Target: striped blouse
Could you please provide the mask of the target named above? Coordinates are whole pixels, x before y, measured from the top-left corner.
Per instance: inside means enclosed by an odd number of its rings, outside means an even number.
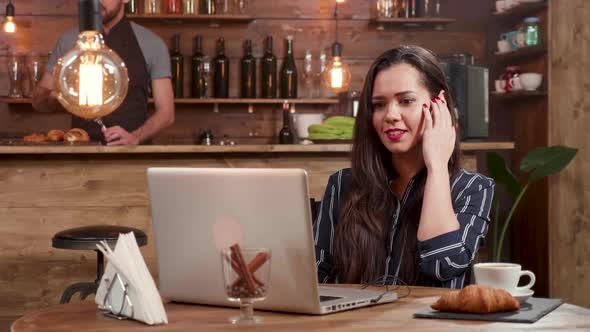
[[[446,233],[425,241],[417,241],[417,251],[420,256],[420,271],[431,284],[421,286],[453,288],[459,289],[463,287],[465,282],[465,273],[473,260],[489,228],[489,215],[494,192],[494,180],[477,173],[472,173],[462,169],[450,180],[451,194],[454,211],[461,229]],[[325,283],[332,279],[338,282],[338,276],[331,276],[335,227],[338,223],[339,209],[341,202],[345,199],[352,176],[351,168],[347,168],[339,171],[330,176],[326,190],[317,216],[313,226],[316,260],[319,282]],[[399,243],[402,236],[397,232],[398,218],[410,204],[407,202],[413,198],[415,178],[409,182],[402,200],[397,203],[397,210],[392,216],[393,220],[388,243],[388,255],[386,259],[384,276],[394,275],[397,279],[401,264],[402,244]]]

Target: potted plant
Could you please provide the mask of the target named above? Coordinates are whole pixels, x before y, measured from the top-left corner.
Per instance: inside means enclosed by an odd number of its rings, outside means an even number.
[[[499,224],[499,203],[498,196],[494,197],[493,206],[494,212],[492,241],[493,245],[492,252],[492,260],[498,262],[501,260],[501,256],[503,244],[507,231],[513,216],[522,198],[531,184],[549,175],[559,172],[567,166],[576,155],[577,149],[564,146],[539,147],[531,151],[521,160],[520,167],[520,171],[529,173],[525,183],[521,184],[516,177],[507,166],[503,158],[497,153],[491,152],[487,154],[487,164],[489,176],[493,178],[497,184],[503,185],[513,202],[508,214],[503,222]]]

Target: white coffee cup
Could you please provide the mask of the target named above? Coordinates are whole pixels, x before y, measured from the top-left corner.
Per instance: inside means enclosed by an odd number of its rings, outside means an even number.
[[[509,84],[512,91],[518,91],[523,89],[523,86],[522,86],[520,77],[518,76],[519,77],[514,77],[509,79],[508,84]]]
[[[491,287],[503,289],[511,293],[517,293],[531,289],[536,280],[534,273],[528,270],[522,271],[520,266],[522,265],[510,263],[478,263],[473,266],[476,284],[489,286]],[[518,287],[518,283],[522,275],[528,275],[531,280],[527,285]]]
[[[508,52],[512,50],[512,48],[510,42],[507,40],[503,39],[497,41],[498,51],[501,53]]]
[[[496,1],[495,6],[496,4],[496,12],[500,13],[504,11],[506,9],[506,5],[504,0],[498,0],[500,1]]]
[[[495,80],[495,91],[499,93],[505,93],[505,87],[506,81],[504,80]]]
[[[520,78],[520,82],[524,90],[531,91],[537,90],[541,85],[543,77],[543,75],[538,73],[524,73],[519,76]]]

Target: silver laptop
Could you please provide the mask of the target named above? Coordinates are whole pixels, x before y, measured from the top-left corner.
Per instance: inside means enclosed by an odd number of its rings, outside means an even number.
[[[193,168],[148,168],[148,179],[154,236],[158,262],[160,294],[170,300],[182,302],[226,306],[237,306],[226,298],[223,285],[220,250],[238,242],[243,247],[262,247],[271,249],[271,288],[269,296],[265,300],[254,304],[257,309],[314,314],[324,314],[393,301],[397,298],[394,292],[376,291],[318,286],[307,178],[305,170],[297,169]]]

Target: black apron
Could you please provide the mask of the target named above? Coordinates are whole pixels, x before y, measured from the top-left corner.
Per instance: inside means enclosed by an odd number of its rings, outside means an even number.
[[[108,35],[104,36],[105,44],[120,56],[127,68],[129,79],[128,93],[121,105],[112,113],[102,118],[102,120],[106,127],[120,126],[129,132],[136,130],[144,124],[147,119],[147,107],[149,80],[149,76],[147,66],[145,59],[133,30],[131,24],[127,18],[123,17],[111,30]],[[104,144],[104,136],[99,125],[92,121],[73,116],[72,119],[72,127],[82,128],[88,132],[92,141],[102,141]]]

